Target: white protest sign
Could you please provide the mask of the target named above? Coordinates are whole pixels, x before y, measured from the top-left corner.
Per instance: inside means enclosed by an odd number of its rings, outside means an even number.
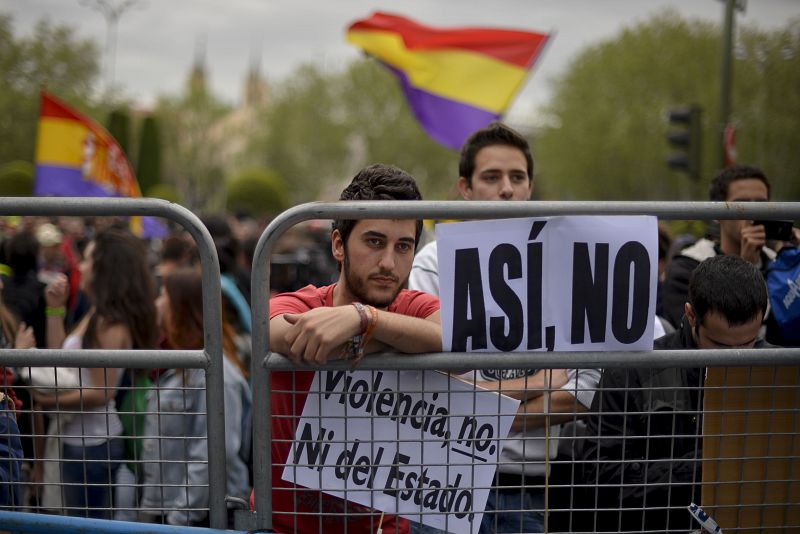
[[[518,409],[519,401],[484,390],[434,371],[320,371],[315,374],[282,476],[284,480],[432,526],[457,532],[477,532],[503,444]]]
[[[629,350],[652,350],[657,278],[657,219],[649,216],[566,216],[543,218],[526,218],[442,224],[436,226],[437,237],[443,345],[444,351],[521,351],[544,350],[566,351]]]

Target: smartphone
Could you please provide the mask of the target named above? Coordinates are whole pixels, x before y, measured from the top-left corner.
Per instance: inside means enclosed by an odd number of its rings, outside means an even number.
[[[792,239],[792,235],[793,221],[779,220],[757,220],[752,223],[755,225],[764,225],[767,240],[773,240],[788,241]]]

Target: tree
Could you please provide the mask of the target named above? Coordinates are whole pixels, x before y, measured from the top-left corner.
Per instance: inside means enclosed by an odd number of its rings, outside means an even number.
[[[326,72],[316,66],[306,64],[276,88],[272,104],[263,117],[264,133],[255,137],[250,150],[261,155],[261,162],[276,171],[288,183],[290,199],[294,204],[323,198],[337,198],[341,189],[359,169],[369,163],[380,162],[396,165],[415,175],[425,198],[441,198],[449,191],[456,179],[457,155],[431,141],[413,119],[395,78],[374,60],[361,60],[352,63],[342,72]]]
[[[740,45],[739,56],[734,65],[733,120],[737,127],[737,146],[739,162],[756,164],[764,169],[772,184],[772,198],[779,200],[796,201],[800,198],[800,136],[797,126],[800,114],[800,18],[795,18],[779,31],[766,32],[753,28],[743,27],[739,34]]]
[[[155,114],[163,128],[164,133],[162,146],[164,153],[163,171],[165,180],[176,188],[183,204],[191,209],[207,212],[221,212],[225,206],[225,188],[224,173],[220,161],[218,144],[215,140],[214,126],[230,109],[205,89],[205,84],[198,81],[194,74],[188,82],[185,93],[177,97],[161,97],[157,104]]]
[[[34,171],[33,165],[25,161],[13,161],[0,166],[0,196],[8,197],[25,196],[32,196],[33,193]]]
[[[180,202],[179,193],[173,185],[169,184],[160,183],[152,186],[147,190],[146,196],[165,200],[176,203]]]
[[[131,129],[131,123],[130,118],[126,110],[122,109],[113,109],[108,116],[108,131],[111,135],[118,143],[129,160],[131,159],[130,133]]]
[[[38,117],[40,87],[44,85],[47,89],[81,110],[87,111],[93,86],[98,74],[98,48],[92,41],[80,39],[76,36],[73,29],[67,26],[54,26],[46,21],[40,21],[36,26],[32,35],[28,37],[18,37],[14,35],[11,17],[0,14],[0,163],[16,160],[33,161]]]
[[[546,183],[548,196],[579,199],[630,199],[699,197],[702,188],[668,169],[665,160],[670,149],[666,141],[667,122],[663,114],[668,108],[678,105],[696,103],[702,107],[705,127],[704,146],[711,146],[710,118],[717,113],[719,49],[719,30],[709,23],[687,22],[669,11],[637,26],[623,30],[619,37],[588,48],[576,58],[556,84],[548,112],[553,125],[541,132],[534,147],[541,181]],[[703,170],[710,170],[711,152],[705,149]]]
[[[617,37],[585,49],[555,83],[554,96],[547,110],[549,125],[539,133],[534,147],[538,177],[550,198],[573,199],[706,199],[708,182],[717,171],[719,67],[720,63],[720,29],[713,24],[685,20],[668,10],[636,26],[625,29]],[[776,67],[780,72],[774,80],[750,74],[746,65],[738,62],[734,74],[734,113],[741,130],[748,132],[739,137],[740,161],[762,166],[776,182],[776,191],[786,191],[789,183],[798,184],[800,132],[796,128],[800,98],[800,70],[796,59]],[[701,180],[695,183],[668,169],[665,160],[670,150],[665,137],[668,127],[664,112],[671,107],[698,103],[703,108],[704,150]],[[777,53],[793,34],[795,55],[800,54],[797,34],[790,23],[786,30],[772,34],[758,34],[743,28],[743,35],[773,40],[770,49]],[[750,136],[760,129],[765,137],[763,157],[751,149]],[[769,90],[770,103],[758,96]]]
[[[288,207],[286,200],[286,184],[275,172],[262,168],[255,168],[242,171],[228,182],[227,201],[227,211],[235,213],[242,212],[254,217],[269,216],[275,216]]]
[[[152,116],[148,116],[143,121],[139,146],[139,151],[137,161],[137,177],[142,193],[149,196],[149,191],[156,185],[161,183],[161,143],[158,123],[156,118]]]

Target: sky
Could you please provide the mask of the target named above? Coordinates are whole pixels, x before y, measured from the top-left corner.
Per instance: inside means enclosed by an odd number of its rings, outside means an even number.
[[[232,105],[241,101],[243,80],[251,64],[257,63],[268,82],[276,83],[288,76],[298,65],[309,62],[337,71],[359,56],[360,52],[344,40],[347,25],[378,10],[400,14],[432,26],[487,26],[553,33],[551,41],[509,111],[509,116],[529,113],[549,98],[553,80],[569,66],[571,60],[588,45],[612,38],[624,28],[643,21],[668,7],[685,17],[722,23],[724,8],[722,0],[410,0],[398,1],[332,0],[129,0],[135,4],[121,15],[118,24],[114,77],[116,85],[143,108],[149,106],[159,94],[179,95],[197,54],[204,58],[212,92]],[[92,39],[105,51],[107,27],[104,17],[90,6],[103,2],[117,6],[125,0],[0,0],[0,13],[12,14],[15,36],[28,35],[41,18],[76,28],[79,36]],[[763,29],[782,27],[790,17],[800,17],[800,0],[748,0],[744,13],[737,14],[737,24],[756,25]],[[110,80],[103,55],[103,84]]]

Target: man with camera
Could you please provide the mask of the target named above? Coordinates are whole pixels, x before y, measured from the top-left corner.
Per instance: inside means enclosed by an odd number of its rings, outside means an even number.
[[[719,243],[706,238],[701,239],[675,256],[667,268],[663,296],[665,317],[678,329],[684,310],[690,276],[697,266],[704,260],[721,254],[738,256],[754,265],[765,275],[767,266],[776,256],[776,252],[767,246],[767,242],[797,240],[797,231],[791,228],[791,223],[779,221],[719,220]],[[764,202],[770,200],[770,183],[763,171],[755,167],[742,165],[735,165],[724,169],[712,180],[709,190],[709,200],[721,202]],[[780,344],[772,335],[773,331],[767,319],[767,340]]]

